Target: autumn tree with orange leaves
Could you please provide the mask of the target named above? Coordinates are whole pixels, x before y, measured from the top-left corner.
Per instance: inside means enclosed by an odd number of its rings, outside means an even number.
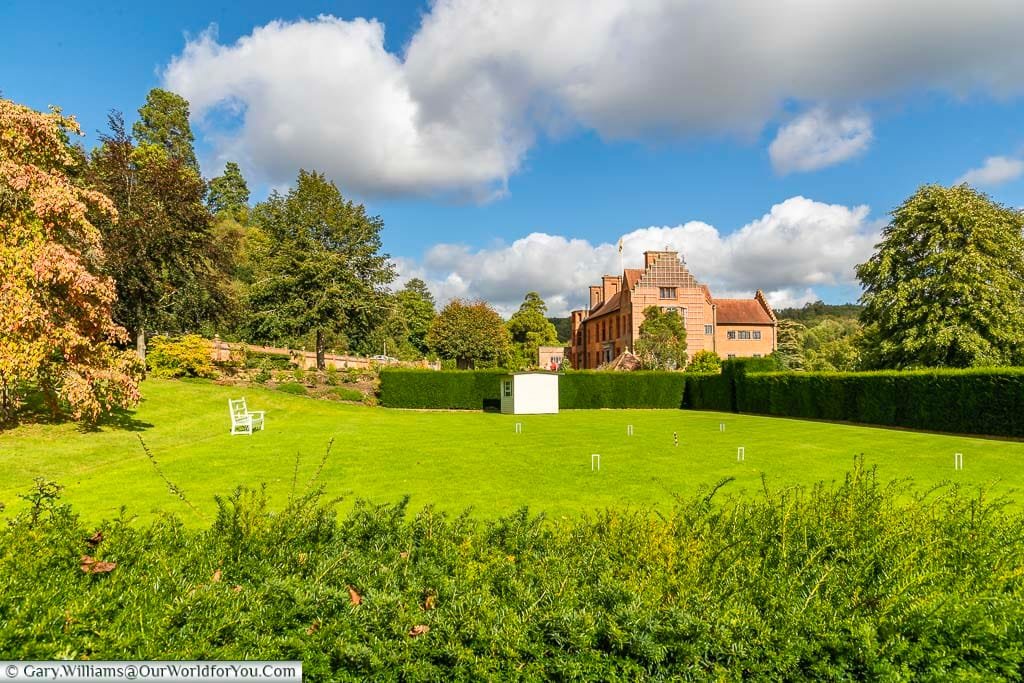
[[[44,114],[0,98],[0,421],[11,421],[29,394],[39,392],[55,415],[67,409],[75,419],[94,421],[116,407],[130,407],[138,402],[142,366],[135,355],[116,348],[127,339],[125,330],[114,323],[111,312],[115,299],[114,281],[99,274],[103,258],[99,233],[87,216],[89,210],[116,217],[114,206],[104,194],[80,186],[74,181],[83,159],[69,143],[70,135],[82,135],[77,122],[56,109]]]

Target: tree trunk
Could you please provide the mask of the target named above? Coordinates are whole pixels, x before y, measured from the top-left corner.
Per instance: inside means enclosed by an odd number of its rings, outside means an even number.
[[[144,363],[146,359],[146,350],[145,331],[142,325],[140,324],[136,332],[136,348],[137,354]]]
[[[322,371],[326,370],[324,336],[321,329],[317,329],[316,334],[316,342],[315,346],[316,358],[316,364],[317,370]]]

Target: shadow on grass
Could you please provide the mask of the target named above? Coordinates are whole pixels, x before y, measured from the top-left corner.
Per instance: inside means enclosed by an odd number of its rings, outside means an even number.
[[[71,416],[62,412],[54,415],[40,393],[36,393],[27,397],[25,403],[19,411],[15,422],[3,423],[0,428],[10,428],[19,424],[24,425],[30,424],[57,425],[76,422]],[[104,416],[95,424],[79,423],[78,428],[80,432],[93,433],[109,430],[117,430],[133,432],[142,432],[155,426],[151,423],[135,418],[135,411],[122,409],[116,409]]]

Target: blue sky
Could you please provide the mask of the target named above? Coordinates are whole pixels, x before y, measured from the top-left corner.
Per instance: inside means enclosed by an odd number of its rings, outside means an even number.
[[[132,119],[150,87],[171,87],[190,99],[203,173],[214,176],[227,158],[240,161],[257,197],[288,183],[300,166],[325,170],[346,194],[363,201],[385,220],[385,249],[396,258],[403,276],[424,276],[440,298],[481,295],[508,312],[529,288],[539,290],[557,314],[582,304],[588,282],[619,266],[614,244],[624,235],[627,268],[644,248],[678,247],[693,271],[721,294],[748,295],[761,286],[778,305],[812,300],[846,301],[858,295],[851,267],[867,257],[886,214],[923,182],[952,183],[966,177],[1001,203],[1024,207],[1024,65],[1015,41],[1024,28],[1024,10],[1005,0],[930,3],[833,0],[830,13],[814,13],[815,3],[751,15],[750,3],[595,2],[497,3],[444,0],[436,5],[412,2],[91,4],[8,2],[0,4],[0,25],[13,28],[0,43],[0,89],[5,97],[40,109],[55,103],[79,118],[91,144],[112,107]],[[918,20],[927,6],[931,23]]]

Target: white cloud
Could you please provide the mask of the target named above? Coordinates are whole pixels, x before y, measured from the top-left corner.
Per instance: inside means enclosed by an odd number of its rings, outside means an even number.
[[[879,237],[880,223],[869,219],[869,208],[826,204],[795,196],[772,207],[768,213],[726,236],[707,223],[694,221],[672,227],[644,227],[624,235],[623,267],[642,266],[644,250],[671,248],[682,252],[691,271],[718,296],[752,296],[757,287],[763,289],[774,306],[800,305],[819,298],[814,287],[854,284],[853,267],[869,257]],[[397,259],[402,281],[412,277],[424,278],[441,304],[454,297],[485,298],[506,316],[517,309],[527,291],[538,291],[545,300],[552,315],[563,315],[584,305],[589,285],[598,283],[602,274],[620,272],[617,245],[613,243],[592,244],[588,241],[543,233],[532,233],[508,245],[475,250],[462,245],[436,244],[419,260]]]
[[[987,157],[982,166],[978,168],[970,169],[954,182],[955,184],[966,183],[970,185],[985,186],[992,186],[1002,184],[1016,179],[1024,175],[1024,160],[999,156]]]
[[[1019,0],[936,1],[844,0],[788,0],[784,2],[642,0],[626,3],[616,0],[436,0],[401,54],[387,52],[379,22],[326,17],[290,23],[272,22],[231,44],[220,44],[210,32],[190,41],[164,72],[164,84],[191,100],[197,122],[217,148],[217,158],[235,157],[269,184],[293,179],[296,167],[314,167],[328,173],[345,188],[364,195],[463,192],[485,197],[502,192],[538,136],[584,127],[609,138],[654,139],[712,133],[756,133],[790,102],[812,102],[843,109],[863,100],[929,89],[961,95],[979,91],[1001,96],[1019,93],[1024,85],[1024,51],[1017,49],[1024,26]]]
[[[862,112],[852,112],[840,115],[831,114],[825,107],[817,107],[805,113],[780,128],[769,148],[769,153],[773,167],[778,173],[804,172],[816,170],[840,163],[865,152],[872,139],[872,123],[870,117]]]

